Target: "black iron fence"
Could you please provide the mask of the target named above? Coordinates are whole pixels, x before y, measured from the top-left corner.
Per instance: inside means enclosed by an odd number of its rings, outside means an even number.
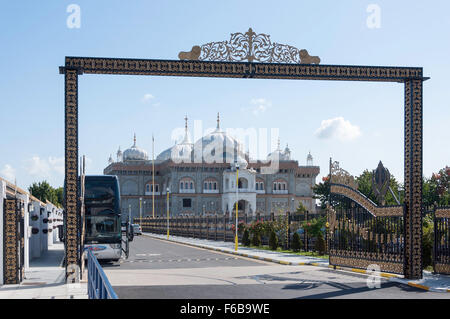
[[[143,232],[162,234],[167,234],[168,230],[171,235],[219,241],[234,242],[235,238],[235,230],[236,218],[234,214],[219,214],[221,215],[201,216],[175,216],[168,219],[165,217],[158,217],[154,218],[150,217],[138,218],[134,218],[134,223],[140,224]],[[280,215],[270,214],[257,214],[253,215],[245,214],[239,214],[238,219],[238,224],[243,223],[248,226],[252,223],[257,221],[264,222],[270,222],[277,221],[282,223],[286,223],[286,230],[282,235],[282,240],[279,245],[285,248],[291,247],[294,232],[299,232],[301,240],[303,244],[302,250],[310,251],[314,250],[316,239],[302,230],[302,223],[315,218],[326,217],[326,212],[322,211],[317,213],[312,213],[292,214],[288,213]],[[261,245],[269,245],[269,234],[261,234]],[[243,232],[238,232],[238,241],[242,242]]]

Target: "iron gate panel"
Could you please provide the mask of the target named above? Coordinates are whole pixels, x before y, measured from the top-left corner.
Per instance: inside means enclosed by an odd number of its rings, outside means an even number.
[[[370,265],[378,265],[381,271],[403,274],[404,268],[404,218],[401,216],[374,216],[364,208],[358,204],[350,200],[340,199],[347,205],[342,207],[329,208],[329,214],[328,218],[329,228],[328,240],[329,254],[329,265],[366,269]]]
[[[434,224],[434,247],[433,251],[434,271],[441,274],[450,274],[450,207],[440,207],[435,209]]]

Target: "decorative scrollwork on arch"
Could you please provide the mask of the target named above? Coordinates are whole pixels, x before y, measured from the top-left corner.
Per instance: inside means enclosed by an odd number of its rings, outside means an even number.
[[[357,182],[355,180],[353,176],[339,166],[339,162],[335,161],[334,162],[330,162],[330,169],[331,181],[329,181],[333,184],[338,184],[345,185],[355,190],[359,189],[358,188]]]
[[[265,34],[257,34],[250,28],[246,33],[232,33],[228,41],[211,42],[200,46],[193,46],[192,50],[188,52],[180,52],[178,56],[180,60],[220,61],[233,62],[240,62],[245,61],[252,62],[275,63],[319,64],[321,59],[317,56],[310,56],[307,50],[294,47],[289,45],[272,42],[269,35]]]

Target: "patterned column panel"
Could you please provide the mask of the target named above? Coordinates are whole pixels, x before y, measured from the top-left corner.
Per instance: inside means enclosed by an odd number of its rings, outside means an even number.
[[[17,199],[8,199],[4,201],[4,227],[3,231],[4,241],[4,284],[19,284],[19,260],[18,231],[17,227],[18,225],[18,215],[16,211],[17,205]]]
[[[405,194],[405,214],[404,218],[405,228],[405,257],[404,272],[405,278],[412,279],[422,279],[422,180],[423,154],[422,150],[423,142],[423,123],[422,100],[423,80],[413,80],[405,82],[405,154],[404,158],[405,162],[404,168]]]
[[[68,268],[79,265],[80,259],[79,245],[80,241],[80,219],[78,207],[78,199],[79,197],[77,184],[78,172],[78,74],[76,69],[70,69],[66,68],[65,71],[65,204],[66,221],[65,228],[66,232],[65,247],[66,269],[66,276]]]

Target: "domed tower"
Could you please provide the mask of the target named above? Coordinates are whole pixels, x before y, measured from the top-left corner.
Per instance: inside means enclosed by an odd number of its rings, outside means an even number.
[[[245,158],[245,152],[239,141],[220,129],[220,116],[218,112],[217,119],[217,125],[215,130],[196,141],[194,145],[194,162],[223,163],[233,163],[237,161],[244,164]]]
[[[134,134],[134,144],[128,149],[124,151],[123,156],[123,161],[146,160],[148,160],[148,156],[146,151],[136,146],[136,134]]]
[[[175,145],[167,149],[162,152],[157,156],[157,160],[167,160],[171,159],[173,161],[177,163],[186,162],[186,163],[191,162],[192,153],[193,145],[191,141],[189,132],[188,127],[188,119],[185,115],[185,134],[183,139],[178,145],[175,141]]]
[[[120,148],[120,145],[119,148],[117,152],[117,162],[122,162],[123,158],[123,156],[122,152]]]
[[[309,153],[307,156],[307,166],[313,166],[313,158],[310,152]]]
[[[278,139],[277,149],[274,151],[268,154],[267,159],[267,160],[274,161],[285,161],[290,160],[290,151],[288,147],[287,146],[284,152],[282,152],[280,145],[280,139]]]
[[[108,160],[108,164],[110,165],[113,164],[114,160],[113,162],[112,154],[110,154],[110,156]]]
[[[290,160],[291,156],[291,152],[288,146],[288,144],[286,144],[286,147],[284,151],[284,156],[286,160]]]

